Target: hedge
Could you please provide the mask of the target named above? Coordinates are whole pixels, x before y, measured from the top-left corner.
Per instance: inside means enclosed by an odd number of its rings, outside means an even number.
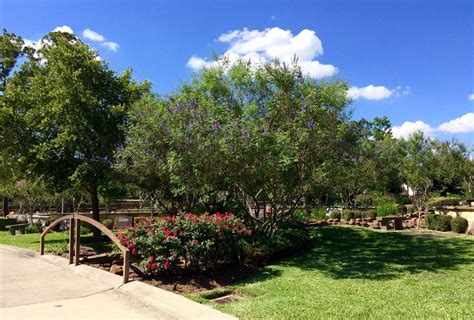
[[[452,216],[447,215],[431,214],[427,214],[425,218],[426,224],[428,229],[432,230],[443,231],[451,231],[451,224]]]
[[[468,220],[460,216],[456,216],[451,222],[451,227],[452,231],[459,233],[466,233],[468,226]]]
[[[426,202],[426,207],[434,207],[455,206],[459,205],[460,202],[464,199],[460,197],[451,196],[449,197],[436,197],[431,199]]]

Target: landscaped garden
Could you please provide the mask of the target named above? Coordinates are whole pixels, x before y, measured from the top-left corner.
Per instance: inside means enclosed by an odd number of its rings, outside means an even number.
[[[178,292],[184,293],[187,297],[243,319],[286,319],[290,318],[313,319],[319,318],[338,319],[344,318],[359,319],[389,318],[394,319],[452,318],[467,319],[474,313],[474,307],[471,300],[474,295],[473,279],[474,267],[474,239],[469,236],[428,232],[383,232],[348,226],[327,226],[310,230],[311,240],[304,250],[272,261],[261,269],[231,269],[226,273],[221,271],[213,275],[171,277],[169,281],[146,279],[141,280],[171,290],[179,283]],[[13,236],[3,231],[0,235],[0,243],[37,250],[39,245],[39,233]],[[53,233],[46,238],[46,250],[58,253],[67,251],[67,233]],[[227,296],[223,304],[210,301],[223,296]]]
[[[296,58],[291,64],[277,61],[254,66],[244,60],[233,63],[224,59],[194,75],[191,80],[166,96],[152,93],[149,81],[134,81],[129,70],[119,76],[86,44],[71,33],[55,32],[46,35],[39,50],[25,45],[25,40],[5,30],[1,38],[14,65],[4,70],[5,80],[0,93],[0,175],[5,217],[0,218],[0,243],[38,250],[41,232],[56,219],[65,219],[46,238],[46,253],[67,255],[68,228],[73,229],[73,215],[113,230],[118,239],[114,246],[96,229],[83,226],[79,262],[122,275],[122,251],[130,251],[132,279],[179,293],[244,319],[333,318],[468,318],[473,315],[474,277],[474,163],[466,146],[458,141],[444,141],[418,133],[404,139],[394,138],[389,118],[352,119],[350,85],[340,80],[318,81],[302,73]],[[138,205],[125,210],[123,202]]]

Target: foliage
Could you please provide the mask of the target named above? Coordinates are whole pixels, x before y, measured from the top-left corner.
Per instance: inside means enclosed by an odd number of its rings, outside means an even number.
[[[102,224],[109,229],[112,229],[113,227],[113,223],[112,219],[105,219],[101,221]]]
[[[239,212],[247,213],[246,219],[262,218],[253,220],[257,227],[269,234],[273,233],[278,225],[290,219],[302,199],[315,186],[330,178],[330,167],[334,168],[344,159],[347,150],[354,147],[359,124],[348,121],[346,86],[343,82],[317,82],[304,76],[296,65],[289,66],[272,63],[254,69],[243,62],[230,66],[223,63],[195,75],[191,83],[182,86],[180,90],[167,98],[148,96],[136,103],[129,114],[131,123],[126,148],[119,152],[122,169],[131,180],[147,192],[164,211],[188,210],[198,203],[205,203],[213,213],[214,204],[237,199]]]
[[[208,215],[207,213],[200,216],[188,213],[156,218],[152,217],[142,219],[136,223],[135,227],[128,228],[126,232],[117,234],[122,244],[131,249],[132,257],[147,269],[149,273],[164,271],[164,270],[175,271],[181,267],[195,269],[209,269],[216,266],[237,261],[240,253],[240,241],[247,238],[252,234],[252,230],[247,228],[240,219],[229,213]]]
[[[417,207],[419,214],[427,204],[430,192],[435,190],[445,196],[449,192],[463,193],[463,186],[470,183],[470,168],[473,162],[469,160],[467,148],[461,143],[454,141],[441,141],[424,137],[422,133],[418,133],[405,140],[401,140],[401,146],[404,154],[403,163],[403,174],[404,180],[413,192],[412,201]],[[436,205],[438,201],[434,200],[430,205]]]
[[[436,158],[436,166],[434,167],[433,188],[445,196],[449,194],[460,194],[464,193],[464,185],[469,177],[469,171],[472,167],[473,162],[469,160],[468,156],[470,151],[465,145],[457,141],[447,141],[433,140],[432,145]]]
[[[357,206],[361,207],[360,206],[364,207],[373,206],[375,205],[375,202],[378,197],[378,195],[371,193],[362,193],[364,194],[359,194],[355,196],[354,201],[356,205]]]
[[[326,208],[322,207],[318,207],[314,208],[311,214],[311,217],[315,219],[326,219],[327,217],[327,215]]]
[[[426,206],[430,208],[442,207],[447,206],[456,206],[465,199],[461,198],[463,197],[455,196],[450,196],[448,197],[440,197],[432,198],[426,202]]]
[[[402,162],[402,174],[405,184],[411,189],[413,193],[411,196],[413,204],[418,208],[418,224],[421,217],[421,211],[424,209],[425,203],[429,196],[429,192],[433,185],[434,171],[433,169],[436,163],[434,154],[432,150],[432,140],[428,138],[424,137],[423,133],[419,132],[411,136],[406,140],[401,140],[400,142],[404,156]]]
[[[15,66],[18,59],[24,54],[25,50],[23,47],[24,42],[22,38],[17,36],[13,33],[9,33],[6,29],[3,29],[3,33],[0,37],[0,92],[4,92],[7,82],[8,78],[12,70]]]
[[[468,220],[460,216],[455,216],[451,221],[451,227],[452,231],[459,233],[466,233],[466,232],[468,228]]]
[[[37,179],[24,179],[18,181],[6,191],[12,199],[11,205],[17,207],[19,212],[26,212],[32,214],[37,211],[46,211],[52,207],[57,208],[60,201],[60,195],[51,190],[51,189],[43,180]]]
[[[398,206],[393,200],[383,199],[385,198],[379,198],[376,202],[376,208],[377,216],[380,217],[399,213]]]
[[[374,218],[378,216],[378,212],[374,210],[355,211],[346,209],[342,211],[341,215],[341,219],[343,219],[347,221],[351,219],[364,218]]]
[[[293,218],[297,221],[303,221],[309,218],[310,216],[310,215],[307,210],[303,210],[297,209],[299,210],[295,210],[293,214]]]
[[[43,227],[41,223],[37,222],[27,226],[25,229],[26,233],[41,233],[43,231]]]
[[[262,259],[273,259],[291,256],[297,252],[299,252],[309,244],[311,239],[308,231],[292,224],[286,224],[282,226],[270,237],[263,235],[255,241],[250,255],[254,257],[252,262],[258,263],[260,258],[256,257],[256,253],[264,258]]]
[[[364,193],[382,191],[398,192],[401,184],[400,177],[399,151],[396,142],[390,137],[390,123],[386,117],[382,118],[376,118],[370,122],[364,119],[357,122],[357,147],[350,149],[350,153],[346,156],[341,164],[337,167],[337,173],[331,181],[337,194],[344,205],[350,207],[360,205],[357,200],[363,200],[363,197],[357,196]]]
[[[75,185],[87,190],[91,196],[94,218],[98,221],[98,208],[97,187],[106,180],[113,163],[113,154],[116,149],[122,146],[125,139],[126,114],[131,103],[139,97],[142,92],[148,89],[148,84],[139,85],[131,80],[131,73],[128,69],[120,77],[110,70],[105,62],[98,58],[98,53],[92,50],[74,35],[60,32],[51,32],[41,40],[42,46],[36,51],[30,48],[25,60],[9,80],[1,98],[0,125],[2,129],[5,146],[2,151],[18,166],[23,175],[39,177],[51,186],[59,190],[63,190]]]
[[[427,214],[425,218],[426,224],[428,229],[432,230],[443,231],[451,231],[451,224],[452,216],[447,215],[433,214]]]
[[[332,219],[341,219],[341,212],[337,211],[331,211],[329,214],[329,218]]]

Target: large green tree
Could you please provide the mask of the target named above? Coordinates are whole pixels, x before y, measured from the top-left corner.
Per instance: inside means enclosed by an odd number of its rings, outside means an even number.
[[[347,86],[342,82],[317,82],[303,75],[297,66],[274,63],[259,67],[249,66],[245,61],[231,65],[221,64],[195,75],[190,83],[183,86],[168,98],[148,97],[136,104],[130,115],[131,123],[127,144],[120,156],[129,175],[151,193],[159,194],[159,200],[169,199],[168,203],[177,203],[179,208],[186,210],[199,203],[214,203],[220,201],[237,200],[242,210],[254,218],[256,223],[267,233],[273,233],[280,223],[291,218],[294,211],[314,186],[330,180],[333,170],[356,144],[356,129],[348,111]]]
[[[118,76],[100,58],[97,52],[92,50],[74,35],[60,32],[51,32],[41,40],[42,47],[35,52],[31,50],[17,71],[9,79],[1,100],[0,124],[4,145],[4,153],[18,165],[24,175],[32,175],[40,177],[52,187],[59,190],[64,190],[74,185],[85,189],[89,192],[94,219],[99,220],[98,186],[106,181],[114,162],[114,151],[122,146],[124,141],[128,107],[150,87],[148,83],[139,84],[131,80],[130,69]]]

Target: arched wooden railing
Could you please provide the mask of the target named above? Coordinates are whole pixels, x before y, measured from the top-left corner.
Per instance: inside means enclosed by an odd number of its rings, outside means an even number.
[[[84,215],[74,214],[76,215],[67,215],[59,218],[52,222],[42,233],[40,239],[40,254],[44,256],[44,238],[54,227],[62,221],[69,220],[70,225],[69,232],[69,263],[71,264],[74,262],[76,266],[79,264],[80,242],[80,231],[81,221],[87,222],[97,228],[112,240],[123,253],[123,284],[127,283],[129,279],[130,250],[121,244],[120,240],[115,235],[113,232],[102,224]]]

